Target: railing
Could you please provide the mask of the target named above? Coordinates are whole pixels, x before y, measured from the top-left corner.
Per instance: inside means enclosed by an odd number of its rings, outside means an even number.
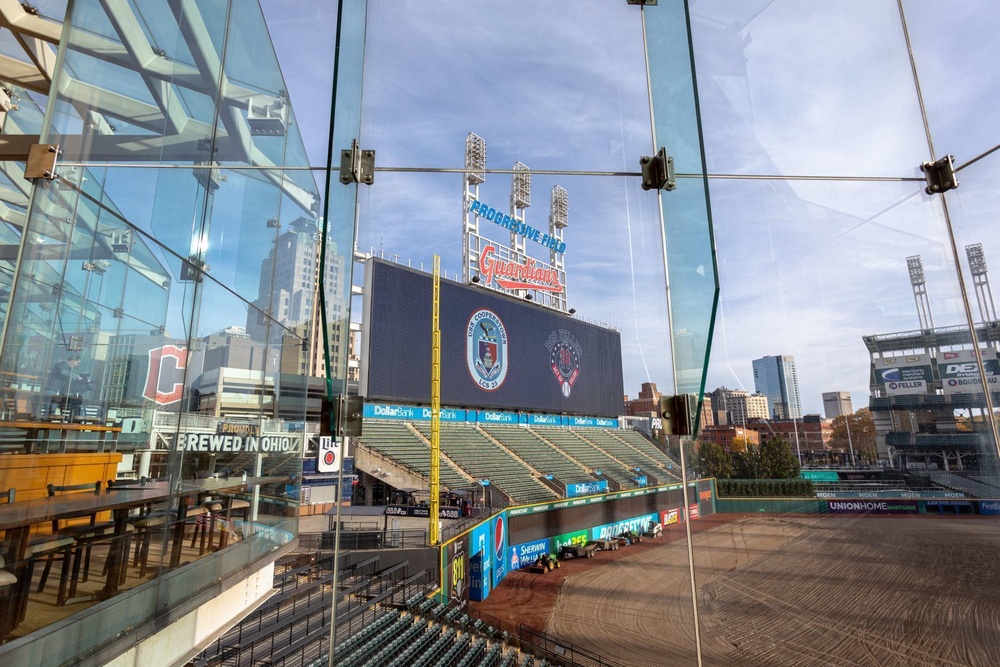
[[[556,663],[576,667],[622,667],[621,663],[615,662],[576,646],[571,643],[559,640],[545,633],[520,625],[518,635],[522,648],[526,648],[537,657],[543,658]]]
[[[341,530],[340,535],[340,549],[357,550],[399,548],[423,548],[429,546],[428,531],[424,530],[389,530],[355,531]],[[334,550],[335,531],[325,531],[317,533],[299,533],[298,552]]]
[[[470,618],[478,619],[507,636],[517,638],[522,648],[538,657],[569,667],[622,667],[621,663],[615,662],[586,650],[569,642],[559,640],[544,632],[532,629],[522,624],[516,625],[470,607],[464,610]]]

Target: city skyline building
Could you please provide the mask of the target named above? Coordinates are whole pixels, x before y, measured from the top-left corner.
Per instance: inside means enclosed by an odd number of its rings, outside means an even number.
[[[769,404],[769,411],[772,419],[801,419],[802,415],[795,359],[790,355],[769,355],[752,360],[755,392],[767,397]]]
[[[834,419],[840,416],[854,414],[850,392],[844,391],[835,391],[833,392],[823,392],[822,397],[824,408],[824,415],[826,419]]]

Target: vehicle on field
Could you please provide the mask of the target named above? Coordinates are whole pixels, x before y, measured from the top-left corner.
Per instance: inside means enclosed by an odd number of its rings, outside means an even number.
[[[596,545],[597,549],[611,551],[619,549],[619,544],[617,538],[611,539],[598,539],[587,543]]]
[[[644,532],[643,534],[645,537],[654,538],[658,537],[662,535],[662,526],[659,522],[655,522],[650,524]]]
[[[598,545],[592,541],[585,544],[566,544],[561,547],[560,557],[564,559],[579,558],[592,558],[598,549]]]
[[[620,546],[626,546],[637,543],[642,541],[642,535],[641,535],[634,531],[628,530],[630,531],[623,531],[618,538],[618,542]]]
[[[545,553],[538,557],[534,563],[528,568],[531,572],[543,574],[558,568],[561,566],[557,558],[553,555]]]

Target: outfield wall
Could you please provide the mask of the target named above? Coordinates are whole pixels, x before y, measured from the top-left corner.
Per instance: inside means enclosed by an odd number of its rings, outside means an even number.
[[[616,536],[627,529],[642,532],[652,523],[661,523],[666,528],[716,512],[715,480],[689,482],[689,505],[685,510],[681,483],[508,508],[443,544],[440,549],[441,601],[462,604],[469,600],[484,600],[512,569],[528,566],[542,553],[559,553],[560,546]]]
[[[902,515],[978,514],[985,515],[1000,515],[1000,500],[991,500],[942,498],[930,499],[896,498],[855,498],[830,499],[804,498],[716,498],[716,509],[717,513],[756,514],[760,513],[777,514],[848,514]]]

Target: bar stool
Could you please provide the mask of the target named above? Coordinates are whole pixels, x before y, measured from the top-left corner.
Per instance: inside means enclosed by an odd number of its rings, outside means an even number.
[[[17,577],[12,573],[2,568],[4,568],[6,564],[3,555],[0,553],[0,592],[7,587],[17,583]]]
[[[245,539],[247,530],[249,526],[249,518],[250,502],[241,498],[231,498],[228,509],[228,517],[230,526],[234,532],[236,532],[233,526],[233,515],[238,513],[242,518],[243,527],[240,531],[240,539]],[[225,547],[224,541],[219,547]]]
[[[150,512],[140,517],[132,523],[136,533],[136,546],[132,565],[140,568],[139,578],[145,577],[148,564],[148,554],[151,540],[154,533],[161,530],[165,531],[174,514],[174,510],[168,509],[158,509]]]
[[[97,522],[95,514],[91,514],[88,524],[64,526],[59,528],[59,519],[53,520],[52,525],[52,531],[54,535],[60,535],[73,538],[79,547],[83,547],[84,559],[82,582],[88,581],[93,543],[100,538],[113,534],[114,530],[114,521],[108,521]],[[100,493],[101,481],[91,484],[84,484],[59,486],[51,484],[46,485],[49,497],[67,493],[93,490],[96,495]],[[76,561],[73,566],[74,572],[73,589],[76,584],[76,576],[79,572],[80,549],[77,548]]]
[[[43,558],[47,559],[36,592],[41,593],[44,589],[53,562],[60,561],[60,581],[57,596],[57,605],[63,606],[68,598],[67,591],[67,586],[70,567],[70,558],[73,552],[76,541],[73,537],[55,534],[38,536],[30,541],[25,553],[25,557],[28,561],[28,575],[29,581],[33,574],[35,564]],[[27,603],[27,596],[25,596],[23,602],[21,611],[22,615]]]
[[[223,504],[220,500],[206,500],[199,506],[192,508],[189,512],[189,516],[193,515],[194,510],[201,510],[198,516],[203,517],[196,521],[191,544],[191,548],[194,548],[200,534],[201,538],[199,550],[199,555],[203,555],[206,548],[206,536],[209,550],[213,548],[215,525],[217,517],[222,516]]]
[[[14,574],[4,569],[6,564],[4,557],[0,553],[0,594],[5,600],[5,604],[0,609],[0,641],[20,623],[20,619],[17,615],[18,609],[10,603],[17,603],[17,593],[15,589],[18,579]]]

